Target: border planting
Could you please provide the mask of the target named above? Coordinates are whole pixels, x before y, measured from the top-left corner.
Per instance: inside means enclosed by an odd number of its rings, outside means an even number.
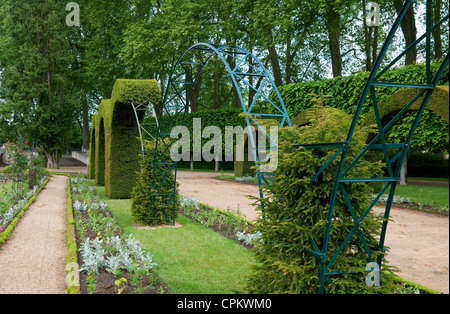
[[[238,210],[227,209],[226,211],[198,202],[194,197],[179,196],[179,200],[182,214],[191,220],[199,223],[211,229],[225,237],[233,240],[243,246],[250,249],[254,248],[260,240],[262,236],[260,232],[254,230],[255,227],[253,223],[245,219],[242,213]]]
[[[37,186],[26,194],[25,198],[21,200],[12,207],[1,216],[0,235],[0,246],[3,245],[10,236],[12,232],[21,218],[35,200],[37,196],[47,183],[51,177],[44,177],[41,181],[38,188]],[[7,214],[7,217],[4,215]]]
[[[68,267],[68,275],[74,275],[74,269],[79,266],[79,293],[86,294],[129,294],[134,293],[145,294],[168,293],[167,289],[157,278],[153,271],[155,265],[152,261],[152,255],[142,249],[142,244],[131,235],[127,235],[117,223],[106,204],[101,201],[95,191],[86,178],[79,176],[77,177],[70,177],[69,182],[68,195],[71,205],[68,204],[68,220],[72,217],[75,237],[77,250],[77,259],[75,259],[73,245],[68,249],[68,264],[75,267]],[[68,236],[73,244],[73,234],[68,225]],[[71,287],[71,293],[78,293],[76,284]],[[72,210],[73,216],[69,215]]]

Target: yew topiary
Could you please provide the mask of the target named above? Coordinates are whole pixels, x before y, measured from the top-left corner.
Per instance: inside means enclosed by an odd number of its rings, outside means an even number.
[[[158,191],[152,190],[153,174],[153,161],[154,155],[151,153],[146,154],[144,158],[140,160],[141,170],[137,176],[136,184],[132,190],[131,207],[131,212],[133,217],[136,222],[146,225],[162,225],[171,223],[178,215],[178,189],[176,188],[174,193],[175,176],[173,171],[167,176],[166,180],[167,184],[165,182],[161,184],[163,176],[172,168],[172,160],[169,152],[163,156],[165,147],[161,142],[158,146],[158,154],[159,162],[164,163],[158,165],[159,169],[155,169],[155,186],[161,185]],[[144,141],[145,151],[151,152],[155,150],[155,141]],[[175,199],[175,214],[173,208],[173,196]],[[152,195],[154,195],[153,204],[152,208]]]
[[[275,183],[265,189],[264,207],[257,201],[258,210],[264,210],[264,215],[257,221],[257,228],[263,235],[263,241],[255,251],[257,262],[247,284],[247,290],[251,293],[319,293],[320,259],[309,254],[305,250],[315,251],[311,239],[322,249],[331,193],[339,161],[338,156],[312,184],[308,186],[311,179],[336,151],[336,148],[295,148],[293,144],[344,142],[351,122],[351,117],[340,110],[317,107],[310,111],[307,126],[281,129],[279,133],[279,154],[278,167],[274,176]],[[331,281],[325,288],[325,293],[351,293],[374,292],[381,288],[368,287],[365,281],[367,274],[363,272],[369,260],[363,243],[356,231],[333,265],[333,271],[358,272],[328,277]],[[336,199],[327,254],[327,265],[354,225],[354,222],[341,191]],[[370,204],[371,187],[365,183],[359,182],[343,183],[357,217],[360,217]],[[360,225],[362,232],[374,258],[379,254],[377,237],[381,231],[382,220],[371,212]],[[348,176],[353,177],[376,177],[382,174],[382,162],[370,160],[363,160],[358,162]],[[366,130],[356,129],[347,156],[348,164],[356,157],[365,145]],[[298,197],[300,190],[304,192]]]

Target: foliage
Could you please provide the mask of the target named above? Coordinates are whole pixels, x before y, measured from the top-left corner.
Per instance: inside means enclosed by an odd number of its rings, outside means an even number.
[[[199,203],[196,199],[192,197],[180,196],[180,206],[182,214],[192,220],[201,224],[237,241],[238,243],[242,243],[250,247],[253,246],[260,237],[260,232],[252,233],[251,230],[253,228],[252,224],[246,220],[239,208],[235,210],[228,208],[226,210],[222,210]]]
[[[426,110],[422,116],[412,140],[412,145],[411,149],[417,152],[421,152],[426,151],[430,153],[449,152],[449,124],[434,112]],[[413,113],[407,114],[390,129],[386,139],[389,143],[400,143],[405,141],[415,117],[414,111]]]
[[[420,291],[417,284],[410,286],[406,283],[401,282],[402,286],[401,288],[397,288],[394,292],[394,294],[420,294]]]
[[[160,88],[155,80],[132,80],[118,79],[114,85],[111,99],[102,100],[98,113],[93,116],[91,138],[96,142],[91,144],[92,152],[95,156],[94,162],[90,164],[90,174],[94,176],[98,185],[105,185],[108,196],[115,198],[129,198],[136,181],[136,174],[139,170],[138,156],[141,151],[138,138],[139,136],[136,119],[132,104],[142,105],[141,109],[159,105],[161,98]],[[146,111],[140,110],[137,117],[142,121]]]
[[[151,277],[155,264],[151,254],[142,248],[142,244],[131,235],[125,235],[110,212],[108,207],[104,202],[99,200],[98,196],[93,188],[85,178],[80,176],[70,179],[70,191],[73,204],[74,218],[79,240],[78,244],[81,260],[80,272],[86,275],[88,293],[95,293],[97,286],[97,276],[101,270],[105,270],[114,274],[115,279],[120,279],[125,271],[133,277],[138,272],[140,276],[140,280],[133,281],[136,290],[141,293],[145,287],[142,287],[142,280],[144,276]]]
[[[9,142],[6,144],[8,155],[12,163],[10,166],[6,167],[4,172],[13,183],[12,187],[19,198],[23,196],[27,191],[27,189],[31,189],[40,184],[42,178],[49,173],[43,166],[43,162],[40,156],[36,156],[33,154],[29,154],[22,149],[22,144],[20,143]],[[24,145],[29,145],[26,140]]]
[[[327,106],[340,109],[350,114],[353,114],[368,77],[369,72],[362,72],[354,75],[323,80],[292,84],[280,87],[279,90],[288,112],[293,122],[300,120],[301,112],[313,106],[311,99],[318,95],[325,93],[334,96],[325,100]],[[438,116],[426,114],[423,119],[427,122],[422,122],[414,137],[417,145],[417,150],[435,150],[439,151],[448,147],[448,136],[441,137],[440,132],[448,133],[448,123]],[[402,83],[423,83],[425,70],[425,64],[419,64],[403,67],[398,69],[387,71],[379,81],[396,81]],[[377,98],[380,106],[385,106],[386,109],[380,108],[380,110],[385,110],[383,116],[390,113],[389,106],[386,102],[390,96],[399,91],[399,88],[385,87],[379,87],[377,90]],[[392,133],[391,140],[397,140],[401,137],[404,137],[411,124],[407,124],[409,117],[402,121],[397,123]],[[365,119],[372,123],[374,118],[372,107],[372,101],[369,96],[362,111],[362,116],[359,121],[364,123]],[[440,85],[448,85],[448,66],[441,78]],[[440,62],[432,63],[432,71],[436,71]],[[269,96],[276,103],[277,99],[273,93]],[[445,102],[441,106],[445,112],[448,106]],[[406,100],[411,100],[415,93]],[[404,101],[400,104],[406,105]]]
[[[246,121],[244,117],[238,115],[242,113],[242,108],[223,108],[225,109],[208,110],[197,112],[186,113],[183,120],[182,115],[178,115],[175,119],[174,125],[183,125],[187,127],[191,135],[190,144],[191,150],[193,147],[194,119],[201,119],[201,125],[202,129],[208,126],[217,126],[220,130],[222,134],[226,134],[225,129],[228,126],[234,127],[241,126],[244,130],[247,126]],[[144,124],[151,125],[148,129],[150,134],[156,134],[157,131],[156,126],[153,122],[154,118],[152,117],[148,117],[144,120]],[[168,116],[162,116],[160,119],[159,124],[163,125],[166,124],[169,118]],[[202,145],[210,140],[210,138],[202,138]],[[221,144],[225,145],[225,140],[224,138]],[[150,140],[148,134],[146,140]],[[226,150],[224,145],[222,151]],[[236,142],[234,138],[234,143]]]
[[[311,178],[326,162],[334,153],[335,149],[295,149],[292,144],[297,143],[301,144],[323,142],[338,142],[344,140],[351,120],[347,115],[341,112],[316,106],[310,119],[312,124],[305,127],[282,129],[279,134],[279,145],[283,153],[279,157],[278,167],[274,179],[276,183],[266,189],[264,203],[264,218],[258,220],[257,229],[263,234],[262,243],[256,251],[256,258],[259,263],[254,267],[254,272],[248,282],[249,293],[317,293],[319,288],[319,275],[320,261],[305,252],[306,248],[315,252],[311,240],[322,248],[330,197],[339,159],[335,159],[311,185],[307,186]],[[362,241],[356,232],[334,262],[332,271],[360,271],[354,274],[349,273],[331,277],[331,284],[325,287],[327,293],[352,293],[375,292],[374,288],[368,287],[365,282],[365,273],[361,272],[369,261]],[[327,264],[354,226],[354,222],[342,193],[338,193],[335,205],[327,254]],[[370,187],[365,183],[352,182],[344,185],[356,216],[360,218],[370,202]],[[361,230],[374,257],[378,254],[378,242],[376,238],[381,232],[381,220],[370,212],[360,226]],[[357,163],[351,171],[359,177],[375,177],[381,174],[381,163],[364,160]],[[367,130],[357,129],[347,153],[348,161],[354,158],[363,147]],[[298,191],[304,191],[300,197],[296,198]],[[259,204],[258,210],[263,209]]]
[[[314,96],[307,96],[310,94],[316,94],[320,95],[322,91],[326,94],[334,96],[326,101],[327,106],[340,109],[350,114],[353,114],[367,80],[369,72],[361,72],[354,75],[323,80],[295,83],[279,87],[279,91],[290,117],[296,117],[300,112],[313,106],[310,100]],[[401,83],[413,83],[417,84],[424,83],[425,75],[425,64],[418,64],[387,71],[380,79],[380,81],[393,81]],[[377,88],[378,101],[396,92],[400,88],[382,87]],[[438,85],[448,85],[448,66]],[[368,97],[362,112],[365,113],[371,108],[372,102]],[[440,62],[432,63],[432,72],[436,72]],[[269,98],[277,104],[277,99],[272,92]]]
[[[178,216],[178,189],[175,187],[175,214],[173,211],[171,199],[174,192],[175,178],[172,168],[172,162],[169,151],[165,150],[165,146],[161,141],[158,146],[158,156],[159,160],[157,165],[158,169],[153,169],[153,160],[154,156],[152,153],[146,154],[144,158],[140,161],[141,170],[138,174],[136,184],[132,192],[132,201],[131,212],[135,220],[145,225],[156,225],[167,224]],[[145,151],[155,151],[156,147],[156,142],[145,141]],[[152,190],[152,183],[155,182],[155,187],[159,187],[159,191]],[[165,173],[169,173],[165,179],[167,183],[163,182]]]
[[[20,219],[28,208],[29,208],[36,198],[38,194],[43,188],[47,182],[48,182],[49,178],[43,178],[40,182],[30,190],[21,198],[14,193],[14,190],[6,196],[1,193],[2,191],[0,190],[0,245],[4,243],[8,238]]]
[[[2,31],[0,39],[1,88],[2,108],[2,126],[8,130],[7,138],[22,134],[29,138],[39,142],[47,158],[49,167],[54,168],[63,150],[69,146],[73,139],[74,129],[77,123],[76,118],[79,92],[74,81],[77,72],[74,68],[72,62],[76,60],[77,54],[67,39],[73,34],[74,30],[64,24],[64,15],[56,14],[61,6],[60,2],[55,0],[42,1],[28,0],[19,2],[7,0],[2,2],[0,9],[0,27]]]

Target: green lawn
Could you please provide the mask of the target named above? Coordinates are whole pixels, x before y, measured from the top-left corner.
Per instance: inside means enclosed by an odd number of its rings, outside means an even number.
[[[190,294],[222,294],[242,291],[245,278],[250,272],[249,267],[253,261],[253,255],[249,250],[197,223],[193,222],[184,216],[180,216],[177,222],[181,224],[181,228],[139,229],[133,224],[130,212],[130,200],[112,200],[107,198],[103,187],[95,187],[101,198],[109,207],[115,218],[128,234],[133,234],[135,238],[140,240],[145,249],[154,254],[153,259],[158,265],[156,269],[158,275],[168,286],[171,293]]]
[[[447,187],[422,186],[416,185],[407,185],[405,186],[397,185],[395,195],[409,198],[410,201],[417,204],[418,203],[428,205],[444,207],[449,207],[449,188]]]

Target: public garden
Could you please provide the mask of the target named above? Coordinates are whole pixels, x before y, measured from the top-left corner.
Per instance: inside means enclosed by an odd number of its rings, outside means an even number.
[[[201,15],[190,21],[188,13],[172,21],[176,13],[169,4],[159,7],[136,0],[131,8],[79,2],[79,6],[109,14],[104,22],[94,18],[92,11],[82,11],[87,23],[59,23],[58,6],[51,1],[34,24],[37,38],[49,38],[47,46],[28,34],[20,14],[33,7],[19,7],[14,13],[9,5],[0,6],[0,19],[5,30],[0,42],[1,95],[0,126],[0,200],[0,293],[139,294],[448,294],[449,201],[448,174],[448,13],[440,2],[423,1],[420,11],[407,0],[404,4],[380,7],[348,2],[339,11],[325,2],[317,8],[281,2],[282,11],[274,11],[266,4],[237,3],[229,14],[235,22],[248,25],[248,34],[221,16],[228,8],[195,1],[191,5],[173,0],[190,12],[216,14],[217,29],[206,27],[208,19]],[[346,34],[343,22],[352,18],[360,21],[367,45],[353,42],[366,50],[364,62],[352,53],[339,55],[337,63],[333,29]],[[73,71],[43,65],[31,74],[32,60],[24,61],[36,48],[50,61],[56,57]],[[157,25],[171,21],[173,27],[191,26],[189,39],[181,40],[179,31],[171,33],[174,46],[170,48]],[[51,57],[56,41],[41,32],[51,24],[70,53]],[[125,39],[119,40],[106,32],[110,51],[105,57],[102,40],[91,31],[100,26]],[[415,13],[422,33],[410,38],[404,17]],[[325,49],[312,46],[320,41],[328,44],[328,52],[321,57],[301,54]],[[319,71],[329,59],[333,77]],[[377,13],[396,18],[376,24]],[[293,11],[304,18],[302,23],[292,23]],[[27,48],[15,53],[10,48],[20,42]],[[281,42],[272,45],[274,33],[283,34]],[[310,14],[334,28],[326,27],[310,18]],[[253,19],[247,20],[239,13],[248,10]],[[329,14],[336,11],[342,20],[335,21]],[[148,25],[154,26],[153,40],[145,44],[152,31]],[[138,21],[127,25],[129,15]],[[352,48],[342,39],[341,48]],[[23,90],[15,80],[31,88]],[[251,32],[261,27],[263,35]]]

